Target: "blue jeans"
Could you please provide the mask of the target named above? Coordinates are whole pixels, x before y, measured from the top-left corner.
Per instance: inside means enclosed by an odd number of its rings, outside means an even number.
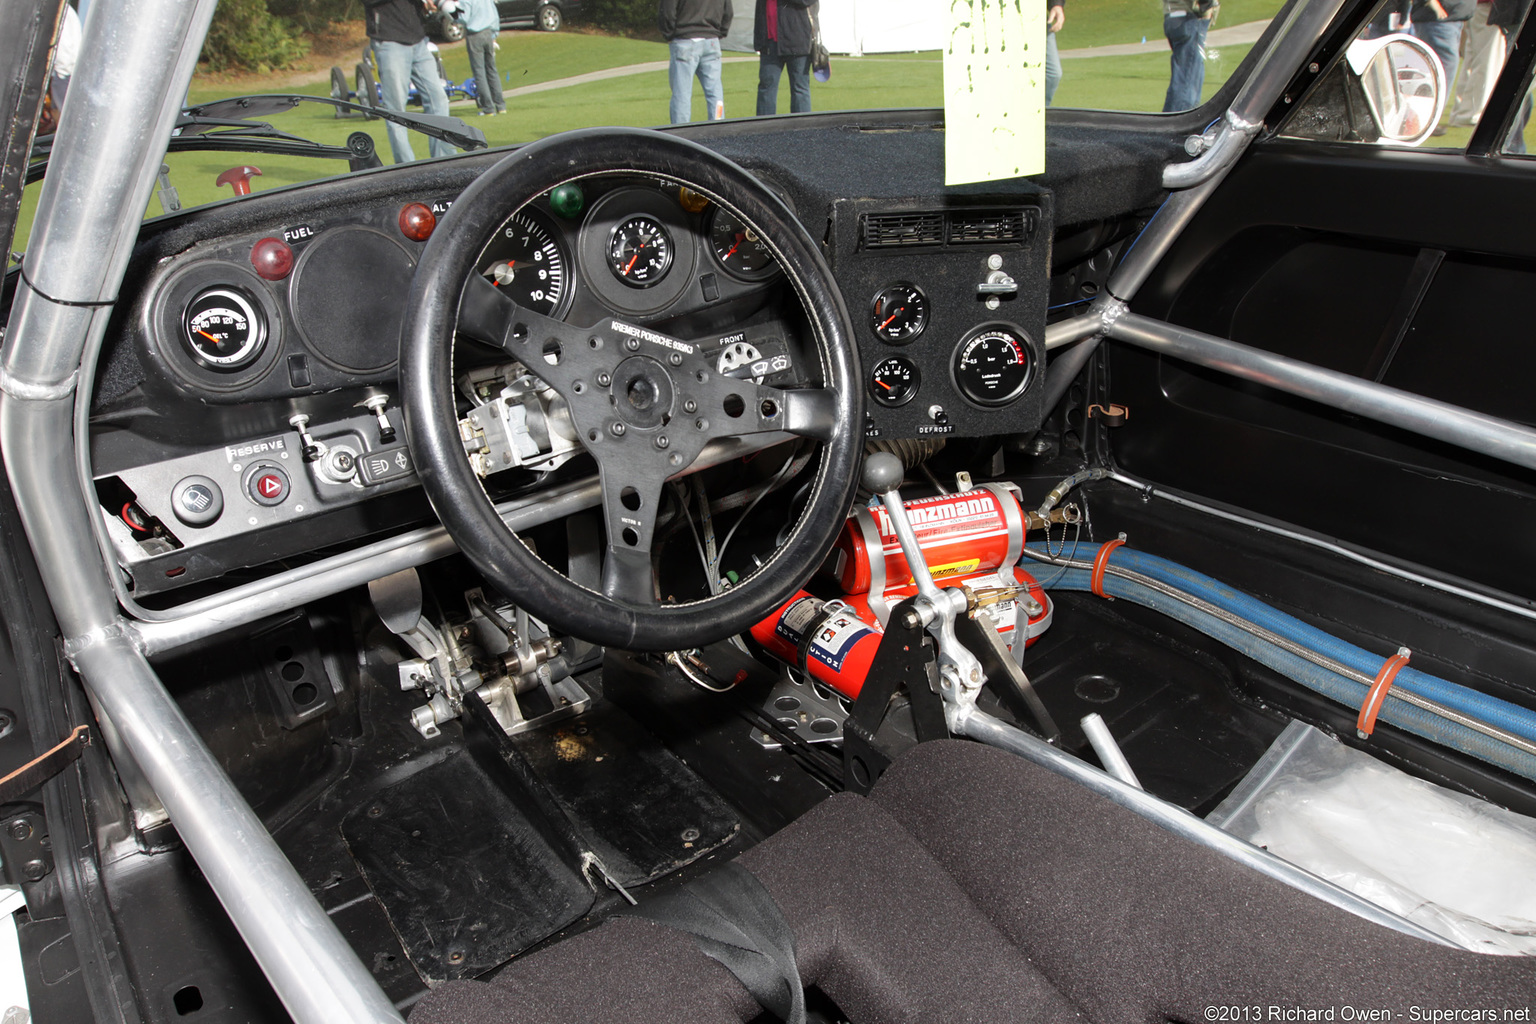
[[[1045,91],[1045,105],[1050,106],[1062,77],[1062,72],[1055,32],[1048,30],[1047,35],[1044,65]]]
[[[495,44],[498,31],[494,27],[466,34],[465,45],[472,74],[475,80],[477,106],[482,113],[504,112],[506,108],[503,96],[500,75],[495,60]]]
[[[1465,21],[1429,21],[1412,23],[1409,30],[1415,36],[1427,44],[1437,55],[1445,72],[1446,89],[1448,94],[1458,66],[1460,41]]]
[[[787,56],[779,55],[776,41],[768,41],[760,55],[759,83],[756,108],[756,115],[776,115],[780,76],[787,67],[791,94],[791,113],[811,112],[810,81],[810,54]]]
[[[693,79],[696,75],[703,89],[708,120],[723,119],[724,102],[721,75],[721,47],[719,39],[674,39],[669,42],[670,61],[669,74],[671,91],[670,120],[672,124],[687,123],[691,118],[691,103]]]
[[[373,42],[378,69],[383,105],[387,109],[402,112],[406,110],[408,88],[413,82],[423,98],[425,114],[447,117],[449,110],[448,100],[427,42],[424,38],[413,45],[381,41]],[[387,132],[395,164],[415,160],[408,128],[387,121]],[[430,155],[435,158],[454,154],[458,150],[444,141],[432,139],[429,145]]]
[[[1204,50],[1209,21],[1192,14],[1177,18],[1164,16],[1164,33],[1171,47],[1170,82],[1165,99],[1164,112],[1175,112],[1193,109],[1199,106],[1205,71],[1205,55]]]

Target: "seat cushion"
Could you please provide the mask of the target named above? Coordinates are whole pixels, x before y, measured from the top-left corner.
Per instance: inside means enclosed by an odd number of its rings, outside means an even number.
[[[970,898],[1054,985],[1098,1021],[1204,1020],[1207,1006],[1386,1007],[1408,1020],[1411,1007],[1510,1007],[1519,1012],[1536,1001],[1536,964],[1525,958],[1490,956],[1437,945],[1382,928],[1178,837],[1080,785],[1006,752],[961,740],[922,744],[899,760],[882,778],[872,798],[915,836]]]

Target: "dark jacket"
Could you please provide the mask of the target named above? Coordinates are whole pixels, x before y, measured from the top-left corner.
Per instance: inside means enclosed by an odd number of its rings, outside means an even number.
[[[421,18],[419,0],[364,0],[367,34],[371,40],[413,45],[424,39],[426,35]]]
[[[1446,11],[1447,17],[1443,20],[1451,22],[1469,20],[1475,10],[1477,0],[1439,0],[1440,6]],[[1415,23],[1432,22],[1438,20],[1427,0],[1416,0],[1412,7],[1411,20]]]
[[[811,12],[819,8],[815,0],[778,0],[778,53],[783,56],[809,55],[812,49],[813,33],[811,23]],[[754,50],[762,52],[768,41],[767,35],[766,0],[757,0],[754,31]]]
[[[733,10],[730,0],[660,0],[658,15],[658,26],[664,39],[670,41],[674,39],[722,38],[728,34],[732,21]]]

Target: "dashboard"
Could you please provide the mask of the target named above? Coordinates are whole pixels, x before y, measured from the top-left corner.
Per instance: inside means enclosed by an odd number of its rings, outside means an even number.
[[[287,565],[327,549],[430,520],[405,441],[395,377],[399,330],[413,273],[428,240],[487,156],[377,171],[248,198],[147,227],[129,277],[137,300],[115,319],[98,373],[92,409],[92,469],[106,532],[134,598],[146,598],[265,566]],[[855,328],[867,401],[866,435],[873,440],[985,436],[1031,430],[1040,422],[1052,226],[1052,194],[1025,180],[986,192],[905,191],[883,196],[853,165],[820,165],[747,137],[747,152],[732,154],[778,195],[824,249]],[[484,245],[478,272],[522,306],[581,325],[614,316],[688,340],[716,358],[719,372],[776,386],[815,383],[803,313],[766,245],[727,211],[675,182],[630,175],[566,183],[511,216]],[[467,352],[460,378],[467,454],[486,476],[506,464],[530,471],[514,478],[529,487],[583,455],[577,439],[560,437],[558,408],[528,369]]]

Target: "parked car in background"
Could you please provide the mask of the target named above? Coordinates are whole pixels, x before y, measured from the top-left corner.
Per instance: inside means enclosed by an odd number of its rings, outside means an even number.
[[[537,28],[544,31],[556,31],[561,28],[567,18],[581,15],[582,0],[497,0],[497,6],[503,28]]]

